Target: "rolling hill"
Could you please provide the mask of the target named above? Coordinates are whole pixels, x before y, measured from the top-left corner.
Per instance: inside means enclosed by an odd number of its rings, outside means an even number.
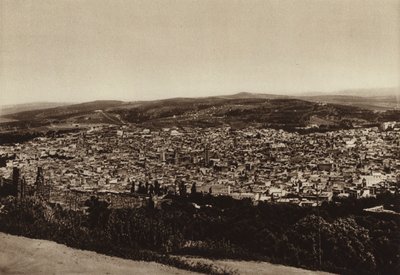
[[[367,109],[372,110],[382,111],[394,109],[400,109],[400,100],[394,96],[382,96],[366,97],[347,95],[320,95],[318,96],[307,96],[299,97],[299,99],[315,102],[322,102],[334,104],[338,104],[358,107]]]
[[[328,93],[314,93],[299,95],[293,97],[299,98],[305,100],[316,102],[321,102],[354,106],[371,110],[376,110],[381,111],[395,109],[400,109],[400,87],[394,87],[390,88],[364,89],[345,90]]]
[[[29,110],[1,116],[2,120],[7,122],[0,124],[4,127],[29,128],[52,125],[93,124],[97,123],[114,124],[127,124],[131,123],[151,127],[165,127],[169,126],[188,127],[209,127],[225,125],[236,127],[252,126],[277,128],[291,130],[301,127],[319,126],[324,129],[333,129],[344,128],[354,125],[362,125],[375,124],[384,121],[400,121],[400,110],[393,106],[398,102],[389,95],[370,97],[334,94],[292,97],[269,94],[258,94],[242,92],[237,94],[220,96],[197,98],[174,98],[161,100],[128,102],[110,100],[106,101],[96,101],[78,104],[57,106],[50,108]]]
[[[39,110],[58,107],[61,106],[71,105],[71,103],[48,102],[35,102],[33,103],[20,104],[10,105],[4,105],[0,106],[0,116],[2,116],[17,113],[26,111]]]
[[[28,111],[3,116],[8,119],[14,120],[14,124],[44,125],[55,124],[98,123],[117,124],[135,123],[149,127],[184,126],[189,127],[193,126],[204,127],[220,126],[228,124],[237,127],[247,126],[280,128],[285,129],[293,129],[297,127],[305,127],[311,124],[333,127],[343,127],[351,123],[361,124],[376,123],[387,120],[400,120],[399,111],[390,110],[383,112],[376,112],[367,109],[352,106],[326,103],[286,97],[275,97],[246,94],[240,94],[227,97],[189,98],[179,98],[142,102],[98,101],[39,110]]]

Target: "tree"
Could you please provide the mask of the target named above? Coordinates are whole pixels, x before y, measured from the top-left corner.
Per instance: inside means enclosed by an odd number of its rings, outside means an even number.
[[[194,195],[197,193],[196,183],[194,182],[192,185],[191,190],[191,194]]]
[[[86,206],[90,207],[88,209],[89,215],[88,217],[89,227],[94,228],[100,226],[104,226],[107,220],[108,213],[107,209],[109,205],[108,203],[104,201],[100,201],[97,197],[93,196],[91,196],[91,198],[85,202],[85,206]]]
[[[155,204],[154,203],[152,196],[150,194],[148,205],[149,209],[154,209]]]
[[[184,197],[185,195],[186,197],[186,186],[184,182],[182,180],[179,184],[179,192],[180,196]]]
[[[150,183],[148,191],[149,195],[153,195],[154,193],[154,186],[151,184]]]
[[[337,218],[334,222],[330,223],[321,218],[314,215],[309,215],[297,222],[289,232],[289,242],[297,246],[298,260],[297,264],[318,267],[318,223],[321,231],[321,240],[322,266],[327,266],[332,267],[343,268],[347,270],[354,270],[362,274],[374,271],[376,267],[375,260],[369,235],[368,230],[357,224],[353,217]]]
[[[154,191],[156,195],[160,195],[161,194],[160,191],[160,185],[157,180],[155,180],[154,187]]]

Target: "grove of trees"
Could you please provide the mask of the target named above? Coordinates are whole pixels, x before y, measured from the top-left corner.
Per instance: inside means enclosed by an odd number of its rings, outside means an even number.
[[[0,213],[0,231],[30,237],[48,239],[74,247],[127,258],[156,261],[207,273],[213,273],[209,266],[191,267],[170,255],[195,255],[213,258],[223,258],[260,260],[312,269],[324,270],[342,274],[400,274],[400,216],[391,214],[365,213],[364,208],[382,204],[397,210],[400,206],[399,195],[386,194],[374,199],[360,200],[349,199],[339,202],[326,203],[318,209],[284,204],[262,203],[255,205],[249,200],[235,200],[229,197],[219,197],[199,194],[194,195],[180,196],[170,196],[164,204],[139,208],[111,209],[106,203],[93,198],[87,201],[88,213],[77,212],[54,205],[31,199],[19,201],[11,197],[1,199],[3,207]]]

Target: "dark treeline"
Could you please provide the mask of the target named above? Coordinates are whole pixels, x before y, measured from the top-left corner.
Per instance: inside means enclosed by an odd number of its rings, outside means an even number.
[[[81,130],[79,129],[72,128],[70,129],[48,130],[33,130],[31,131],[27,130],[23,130],[10,132],[6,132],[0,133],[0,145],[13,145],[17,143],[23,143],[31,140],[38,137],[56,137],[67,133],[78,132]]]
[[[0,145],[9,144],[22,143],[33,139],[42,135],[41,133],[37,132],[27,132],[23,133],[17,132],[12,132],[10,133],[1,133],[0,136]]]
[[[304,208],[286,204],[260,203],[256,206],[249,200],[235,200],[229,197],[214,197],[210,195],[196,194],[185,196],[171,196],[161,205],[127,209],[110,209],[106,203],[93,198],[87,202],[88,214],[73,211],[31,200],[18,201],[10,198],[1,202],[4,206],[0,215],[0,230],[8,233],[52,240],[74,247],[127,258],[145,260],[152,260],[185,268],[211,273],[212,267],[189,267],[170,255],[196,255],[214,258],[249,259],[260,260],[312,269],[319,269],[344,274],[399,274],[400,242],[400,219],[398,215],[370,213],[363,211],[364,208],[382,204],[397,211],[400,207],[399,195],[383,194],[376,199],[344,200],[340,205],[334,202],[325,204],[318,208]]]

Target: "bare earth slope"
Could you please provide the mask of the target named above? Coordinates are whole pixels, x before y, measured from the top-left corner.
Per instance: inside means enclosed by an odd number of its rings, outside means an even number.
[[[198,274],[153,262],[147,262],[127,260],[115,257],[106,256],[93,252],[75,249],[50,241],[26,238],[0,233],[0,275],[28,274],[32,275],[39,274],[47,274],[114,274],[119,275],[132,274],[139,275],[143,274],[147,275],[162,274]],[[201,262],[217,266],[222,267],[226,270],[231,270],[238,274],[281,274],[290,275],[299,274],[303,275],[308,274],[312,275],[317,274],[329,274],[327,273],[310,271],[297,268],[289,267],[262,262],[256,262],[221,260],[215,261],[198,258],[187,258],[188,261]]]
[[[0,275],[28,274],[32,275],[47,274],[45,275],[55,274],[114,274],[119,275],[132,274],[139,275],[144,274],[148,275],[153,274],[196,274],[190,272],[167,266],[152,262],[132,261],[103,255],[93,252],[74,249],[51,241],[32,239],[0,233]]]

